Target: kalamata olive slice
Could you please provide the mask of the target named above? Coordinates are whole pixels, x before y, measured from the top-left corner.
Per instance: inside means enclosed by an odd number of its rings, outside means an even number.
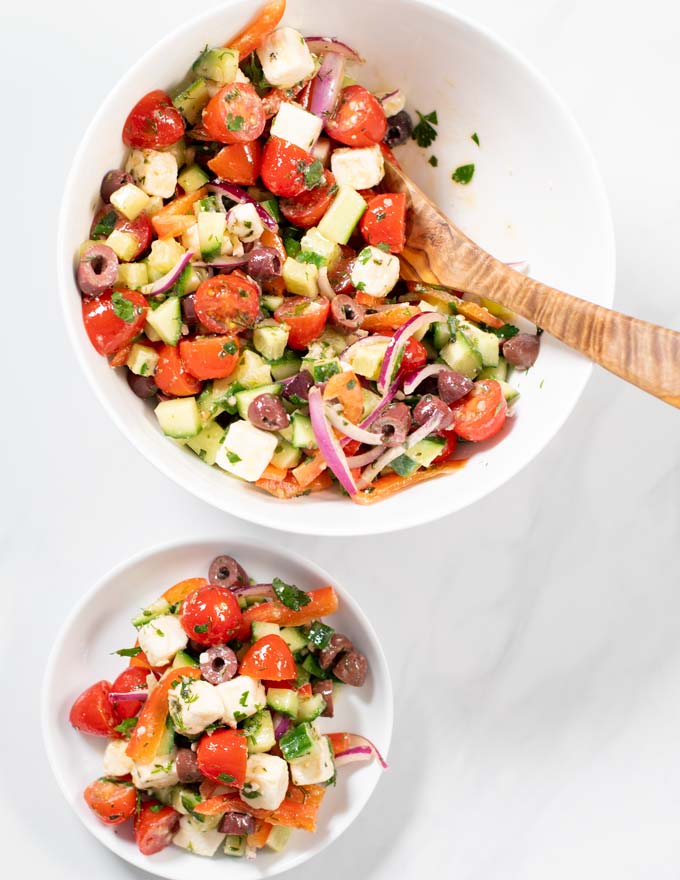
[[[179,748],[176,757],[176,770],[179,782],[187,784],[199,782],[203,780],[203,774],[199,771],[196,753],[190,748]]]
[[[137,375],[128,370],[127,377],[127,381],[130,388],[136,396],[145,400],[153,398],[158,392],[158,388],[155,383],[153,376],[145,376]]]
[[[255,818],[249,815],[235,812],[228,812],[223,816],[218,827],[219,832],[232,835],[244,836],[255,832]]]
[[[116,283],[118,276],[118,259],[114,251],[105,244],[95,244],[86,249],[81,256],[77,272],[77,283],[83,295],[89,297],[96,296],[109,290]]]
[[[112,194],[125,185],[134,182],[130,174],[120,169],[112,169],[105,174],[102,180],[100,188],[100,194],[103,202],[108,203]]]
[[[339,633],[334,633],[331,637],[330,641],[327,647],[320,651],[318,658],[319,665],[325,670],[330,668],[333,663],[342,652],[353,650],[353,645],[350,639]]]
[[[502,342],[502,354],[510,364],[519,370],[526,370],[533,366],[540,352],[540,336],[526,333],[520,333]]]
[[[454,416],[449,407],[445,404],[443,400],[435,395],[428,394],[423,396],[416,406],[413,411],[413,418],[418,425],[423,425],[436,413],[440,414],[441,420],[436,430],[444,430],[452,425],[454,420]]]
[[[247,585],[249,581],[248,575],[242,567],[233,557],[226,555],[220,555],[214,559],[210,566],[208,579],[211,584],[213,584],[230,588],[241,585]]]
[[[248,420],[258,428],[268,431],[276,431],[287,427],[290,422],[289,416],[278,397],[269,393],[258,395],[250,404],[247,411]]]
[[[181,298],[181,308],[183,321],[191,331],[195,329],[198,323],[198,321],[195,309],[195,294],[191,294]]]
[[[232,679],[238,670],[238,661],[233,650],[226,645],[214,645],[203,651],[199,656],[199,661],[202,677],[211,684],[216,685]]]
[[[368,664],[364,655],[357,651],[353,650],[343,654],[333,667],[333,672],[336,677],[346,684],[356,687],[360,687],[364,684],[368,670]]]
[[[383,142],[390,148],[401,145],[407,142],[413,130],[413,122],[407,110],[403,110],[387,119],[387,130]]]
[[[322,715],[325,717],[333,717],[334,713],[333,690],[333,682],[330,678],[325,680],[317,681],[312,686],[313,693],[322,695],[326,705]]]
[[[280,276],[282,270],[281,259],[278,253],[274,248],[263,246],[257,246],[250,252],[247,266],[248,274],[257,281],[268,281]]]
[[[439,396],[443,401],[447,405],[455,402],[469,393],[473,386],[473,381],[457,372],[452,370],[443,370],[438,373],[437,379]]]
[[[342,294],[336,296],[331,303],[331,314],[333,322],[341,329],[352,330],[358,329],[361,325],[365,316],[365,308],[349,295]]]
[[[368,429],[373,433],[380,434],[382,444],[389,447],[401,445],[405,441],[411,426],[411,411],[407,405],[401,402],[389,405],[372,423]]]
[[[328,271],[328,277],[329,283],[336,295],[349,294],[355,290],[351,280],[351,270],[354,260],[355,253],[351,248],[345,247],[341,257]]]
[[[286,399],[294,402],[307,401],[309,390],[314,383],[313,377],[309,371],[304,370],[289,379],[284,380],[282,388],[282,396]]]

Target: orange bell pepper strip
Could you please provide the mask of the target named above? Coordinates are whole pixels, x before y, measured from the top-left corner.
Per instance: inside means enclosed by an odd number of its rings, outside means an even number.
[[[195,577],[181,581],[166,590],[162,597],[166,601],[171,605],[184,600],[189,595],[199,589],[207,585],[208,581],[204,578],[200,577]]]
[[[157,215],[152,216],[152,224],[159,239],[174,238],[183,235],[197,222],[193,215],[183,215],[170,215],[166,217],[160,217]]]
[[[248,846],[257,849],[264,847],[268,839],[273,826],[269,823],[265,821],[260,821],[256,823],[256,829],[252,834],[247,835],[246,842]]]
[[[319,618],[332,614],[338,610],[338,598],[334,589],[330,586],[307,592],[311,602],[301,607],[298,611],[291,610],[277,600],[266,602],[251,606],[243,612],[243,621],[250,623],[257,621],[261,622],[278,623],[285,626],[297,626],[307,624]]]
[[[446,462],[438,466],[415,472],[409,476],[402,477],[394,473],[378,478],[368,489],[357,493],[351,497],[354,502],[361,505],[369,505],[386,499],[409,487],[453,472],[461,468],[466,463],[461,460]]]
[[[152,216],[151,221],[158,236],[165,237],[169,234],[166,229],[172,227],[171,218],[185,217],[183,215],[191,215],[180,222],[188,225],[188,219],[195,223],[195,218],[193,215],[193,204],[206,196],[208,192],[206,187],[202,187],[192,193],[176,197],[155,214]]]
[[[280,482],[284,480],[288,473],[288,469],[278,467],[270,463],[265,469],[260,479],[269,480],[276,482]]]
[[[326,788],[319,785],[311,785],[300,788],[290,784],[287,794],[280,806],[267,817],[267,821],[273,825],[281,825],[300,829],[312,832],[316,831],[316,824],[317,816],[321,803],[326,792]]]
[[[246,813],[257,818],[268,818],[269,811],[258,809],[241,799],[237,793],[229,793],[216,795],[206,799],[196,805],[193,811],[199,815],[206,816],[213,816],[222,815],[229,812],[237,812]]]
[[[277,27],[285,12],[286,6],[286,0],[270,0],[245,27],[239,34],[226,44],[227,47],[237,50],[241,60],[260,46],[266,36]]]
[[[356,302],[364,306],[371,308],[378,308],[384,304],[384,298],[376,297],[361,291],[357,291],[355,298]]]
[[[483,306],[470,301],[461,300],[456,302],[455,306],[459,314],[471,321],[478,323],[484,323],[491,327],[498,329],[504,325],[504,321],[500,319]]]
[[[362,329],[380,333],[384,331],[391,331],[396,330],[412,318],[420,313],[420,309],[412,305],[404,304],[366,315],[362,323]]]
[[[312,458],[306,460],[291,471],[298,485],[298,493],[302,490],[310,486],[313,481],[320,477],[320,475],[326,471],[327,465],[323,454],[318,450]]]
[[[479,323],[484,323],[491,327],[497,329],[504,325],[504,321],[499,318],[483,306],[477,303],[465,300],[454,294],[451,290],[415,282],[409,282],[407,286],[409,291],[417,293],[422,300],[436,307],[449,309],[452,314],[456,312],[469,320]]]
[[[277,498],[288,499],[329,488],[332,484],[331,474],[322,471],[315,474],[306,485],[302,486],[293,475],[293,472],[288,472],[284,480],[273,480],[262,477],[254,484]],[[325,469],[325,460],[323,464]]]
[[[139,716],[138,722],[132,733],[131,737],[126,749],[126,754],[136,762],[145,763],[151,762],[156,755],[161,739],[166,728],[166,722],[168,714],[168,694],[174,682],[183,677],[190,677],[194,679],[200,679],[201,675],[200,669],[195,667],[181,667],[167,671],[150,694]]]
[[[355,425],[359,421],[363,410],[363,396],[361,386],[355,373],[350,370],[334,374],[327,382],[323,392],[323,399],[329,402],[337,400],[341,403],[343,416]]]

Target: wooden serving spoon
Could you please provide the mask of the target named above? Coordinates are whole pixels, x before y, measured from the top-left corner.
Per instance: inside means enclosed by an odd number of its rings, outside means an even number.
[[[400,255],[403,277],[426,284],[438,284],[489,299],[515,312],[616,375],[680,409],[680,333],[598,306],[545,285],[512,269],[483,250],[460,231],[419,188],[414,182],[391,162],[385,161],[384,191],[406,193],[410,201],[409,224],[407,228],[407,246]]]

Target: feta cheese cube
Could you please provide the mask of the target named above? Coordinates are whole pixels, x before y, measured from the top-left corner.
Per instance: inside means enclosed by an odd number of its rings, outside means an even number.
[[[328,737],[320,735],[315,724],[311,725],[317,735],[311,752],[299,758],[294,759],[288,762],[290,767],[291,777],[294,784],[301,785],[321,784],[331,779],[335,772],[335,768],[332,749]]]
[[[126,164],[126,169],[132,176],[136,184],[149,196],[159,196],[163,198],[169,198],[174,195],[178,173],[178,164],[176,156],[170,152],[151,150],[135,150],[131,152]]]
[[[218,451],[216,458],[216,464],[226,471],[246,481],[254,482],[260,478],[275,453],[277,442],[275,433],[260,430],[247,421],[240,420],[232,423]]]
[[[338,186],[349,186],[356,190],[368,189],[377,185],[384,178],[384,161],[382,152],[378,144],[370,147],[336,149],[331,155],[331,169],[336,179]]]
[[[315,61],[302,35],[291,27],[284,27],[273,31],[256,51],[261,64],[265,78],[271,85],[281,88],[290,88],[299,82],[312,76],[315,70]]]
[[[253,204],[248,203],[237,205],[230,209],[226,216],[226,230],[243,242],[253,242],[259,239],[264,231],[264,226]]]
[[[188,638],[180,623],[179,618],[173,615],[162,615],[153,619],[138,630],[138,638],[139,644],[152,666],[162,666],[168,664],[177,652],[184,649],[188,642]]]
[[[305,151],[310,151],[316,142],[321,132],[323,124],[321,118],[304,110],[299,104],[284,102],[272,122],[271,135],[295,144]]]
[[[400,265],[397,257],[378,248],[371,246],[366,246],[358,255],[352,267],[350,274],[352,283],[356,289],[376,297],[384,297],[393,289],[399,278]]]
[[[132,772],[133,763],[132,759],[126,754],[126,750],[128,743],[126,740],[113,740],[108,743],[104,754],[103,763],[104,770],[106,775],[114,777],[126,775]]]
[[[286,761],[277,756],[265,753],[248,756],[244,787],[240,793],[241,800],[259,809],[270,810],[276,810],[284,799],[287,791],[289,775]]]
[[[224,839],[226,835],[216,829],[206,830],[200,830],[192,824],[189,816],[182,816],[179,823],[179,827],[173,838],[173,844],[186,849],[195,854],[210,857],[214,855]]]
[[[145,210],[151,198],[144,191],[137,186],[130,183],[122,186],[113,193],[110,198],[110,203],[129,220],[133,221]]]
[[[401,112],[405,108],[406,98],[403,92],[399,89],[393,91],[376,95],[381,102],[386,117],[391,117]]]
[[[179,782],[176,768],[175,753],[164,756],[158,756],[150,763],[141,763],[133,762],[130,772],[132,776],[133,783],[137,788],[146,790],[151,789],[162,789],[171,787]]]
[[[178,732],[191,735],[200,733],[220,718],[223,711],[223,705],[215,686],[205,681],[182,677],[178,683],[171,688],[168,694],[169,713]]]
[[[252,715],[266,706],[266,695],[264,687],[261,682],[248,676],[241,675],[220,684],[215,688],[219,695],[223,709],[221,717],[223,722],[235,728],[239,722]]]

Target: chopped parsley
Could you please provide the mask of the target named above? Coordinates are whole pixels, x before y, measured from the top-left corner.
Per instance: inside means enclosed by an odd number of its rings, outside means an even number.
[[[320,268],[324,265],[324,258],[319,254],[309,251],[301,251],[296,258],[298,262],[305,263],[310,263]]]
[[[199,634],[203,633],[207,633],[209,628],[209,626],[206,622],[206,624],[194,625],[194,632]]]
[[[420,121],[413,129],[411,138],[417,142],[418,146],[425,148],[429,147],[434,141],[438,134],[434,126],[438,125],[438,119],[436,110],[428,114],[423,114],[418,111],[416,111]]]
[[[360,292],[364,292],[366,288],[366,286],[364,282],[360,282],[356,285],[356,289]]]
[[[141,653],[141,647],[137,646],[130,648],[126,648],[120,649],[111,653],[124,657],[134,657]]]
[[[493,334],[502,339],[507,339],[511,338],[519,333],[519,329],[517,326],[507,323],[498,328],[492,327],[482,322],[479,325],[482,330]]]
[[[149,808],[151,812],[156,813],[160,812],[164,807],[164,804],[160,803],[155,803],[157,804],[152,804]]]
[[[240,456],[236,453],[230,450],[226,450],[227,459],[230,463],[235,464],[242,460]]]
[[[438,158],[434,155],[433,155],[428,159],[428,163],[433,167],[438,167]]]
[[[297,167],[299,172],[303,175],[305,184],[308,189],[312,189],[321,185],[325,179],[325,172],[322,164],[319,160],[315,160],[310,163],[303,161],[299,162]]]
[[[226,785],[230,785],[235,781],[235,777],[232,775],[224,772],[218,773],[218,780]]]
[[[456,183],[464,185],[469,184],[473,177],[475,170],[475,164],[468,164],[466,165],[462,165],[455,169],[452,175],[452,180]]]
[[[366,265],[371,259],[372,255],[370,247],[366,247],[359,253],[357,257],[357,261],[362,265]]]
[[[391,252],[391,247],[388,243],[384,242],[379,242],[376,246],[378,249],[382,251],[387,253]]]
[[[112,295],[111,300],[115,315],[126,323],[133,323],[140,313],[140,309],[132,301],[128,299],[119,291],[115,291]]]
[[[248,783],[246,783],[241,791],[241,796],[249,799],[253,799],[261,796],[258,790],[251,790]],[[247,787],[250,790],[246,790]]]
[[[94,238],[99,236],[108,237],[114,229],[117,218],[116,212],[112,210],[103,215],[98,221],[92,231],[92,237]]]
[[[279,601],[288,608],[294,611],[298,611],[302,607],[308,605],[311,601],[309,595],[295,586],[287,584],[277,577],[275,577],[272,582],[274,592]]]
[[[480,142],[478,134],[475,132],[471,135],[471,139],[475,142],[477,146],[480,146]]]
[[[131,718],[126,718],[120,723],[114,727],[114,730],[122,735],[127,738],[136,725],[138,720],[138,717],[129,717]]]
[[[234,355],[237,351],[237,345],[233,340],[229,340],[228,342],[222,345],[221,350],[218,355],[221,359],[229,355]]]
[[[247,690],[242,693],[239,703],[241,706],[246,707],[249,691]]]
[[[231,114],[227,114],[227,126],[228,130],[234,132],[241,131],[245,122],[244,117],[239,115],[235,116]]]
[[[271,87],[265,76],[257,54],[253,51],[243,63],[243,72],[250,80],[252,84],[258,92],[262,92],[266,91]]]

